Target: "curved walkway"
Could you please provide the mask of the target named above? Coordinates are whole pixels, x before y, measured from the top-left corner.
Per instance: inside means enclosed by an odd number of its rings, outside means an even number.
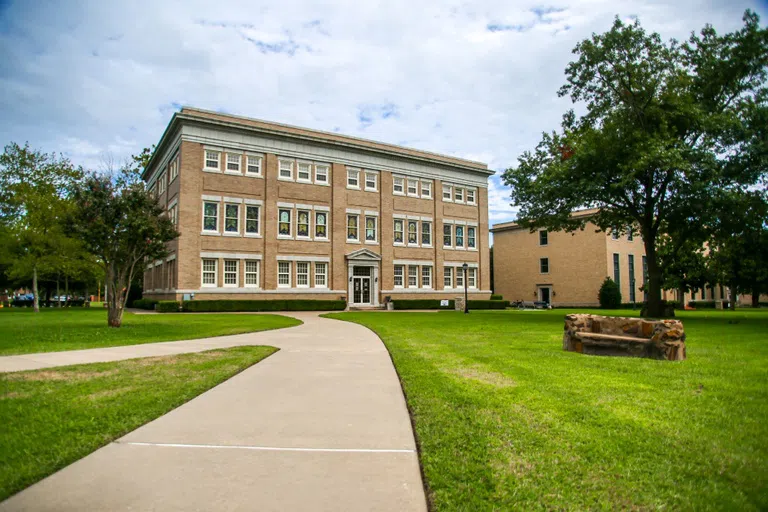
[[[356,324],[321,318],[315,313],[291,313],[305,324],[285,329],[225,337],[98,350],[111,360],[145,356],[141,354],[119,357],[119,350],[165,346],[164,351],[183,347],[187,350],[145,354],[162,355],[247,344],[276,346],[282,350],[178,408],[67,467],[0,504],[0,510],[199,510],[426,511],[426,505],[412,430],[400,384],[383,342],[371,331]],[[60,364],[95,362],[76,358]]]

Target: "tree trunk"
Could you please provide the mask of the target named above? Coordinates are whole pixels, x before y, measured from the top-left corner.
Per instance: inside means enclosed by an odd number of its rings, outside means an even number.
[[[751,304],[752,308],[759,308],[760,289],[756,286],[752,288]]]
[[[65,307],[69,307],[69,292],[68,277],[69,276],[65,275]]]
[[[661,293],[661,270],[658,266],[655,244],[655,239],[644,234],[643,239],[645,248],[648,277],[647,287],[648,291],[647,296],[647,305],[645,311],[645,316],[652,318],[661,318],[663,315],[663,307]]]
[[[685,289],[684,287],[680,287],[678,288],[679,300],[679,309],[684,310],[686,305],[685,300]]]
[[[33,268],[33,310],[36,314],[40,312],[39,306],[38,285],[37,267],[35,265]]]
[[[124,308],[124,304],[125,294],[123,289],[124,287],[114,275],[114,271],[110,269],[107,274],[106,282],[107,288],[105,298],[108,302],[108,326],[117,328],[121,327]]]
[[[61,306],[60,299],[60,292],[59,279],[59,275],[57,272],[56,285],[56,306],[57,308]]]
[[[732,283],[729,288],[729,309],[730,309],[735,311],[736,307],[737,293],[737,289],[736,285]]]

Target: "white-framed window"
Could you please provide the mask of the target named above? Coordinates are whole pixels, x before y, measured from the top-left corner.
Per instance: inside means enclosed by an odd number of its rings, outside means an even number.
[[[404,243],[404,221],[401,219],[394,219],[394,244],[400,244]]]
[[[253,175],[262,175],[262,157],[255,155],[246,155],[246,174]]]
[[[407,224],[408,230],[408,245],[418,245],[418,222],[414,220],[409,220]]]
[[[472,205],[476,204],[476,191],[473,189],[467,189],[466,192],[466,200],[467,204],[471,204]]]
[[[418,287],[418,266],[412,265],[408,265],[408,287],[410,288],[414,287]]]
[[[292,210],[288,208],[278,208],[278,236],[289,237],[292,235]]]
[[[209,150],[205,150],[205,169],[219,171],[220,169],[220,152],[216,151]]]
[[[458,203],[463,203],[464,201],[464,189],[459,187],[455,187],[454,190],[454,201]]]
[[[378,177],[377,173],[373,172],[365,172],[365,191],[378,191]]]
[[[463,247],[464,245],[464,226],[458,225],[456,225],[455,228],[455,239],[454,237],[456,247]]]
[[[539,245],[542,246],[547,246],[548,244],[548,231],[546,230],[540,230],[539,233]]]
[[[227,153],[226,168],[226,172],[234,172],[241,173],[241,154],[233,154]]]
[[[327,288],[327,264],[325,263],[316,262],[314,265],[314,286],[317,288]]]
[[[611,231],[611,236],[613,240],[618,240],[619,238],[619,233],[617,228],[612,228]]]
[[[468,288],[476,288],[476,275],[477,269],[475,268],[468,268],[467,283]]]
[[[476,248],[476,228],[468,225],[467,230],[467,247],[472,249]]]
[[[259,287],[259,260],[245,260],[245,272],[244,287]]]
[[[327,240],[328,238],[328,233],[327,229],[328,221],[328,213],[324,211],[315,211],[315,238]]]
[[[216,287],[217,283],[217,274],[218,260],[214,259],[203,259],[202,262],[202,283],[201,283],[203,287]]]
[[[453,245],[452,228],[452,224],[443,224],[443,235],[444,239],[443,244],[444,247],[452,247]]]
[[[464,272],[462,268],[461,267],[457,267],[455,271],[455,278],[456,288],[463,288],[464,284]]]
[[[359,189],[360,187],[359,179],[360,171],[356,169],[347,169],[347,187],[350,188]]]
[[[297,287],[304,288],[309,287],[309,262],[296,262],[296,273],[297,271],[296,279],[296,283]]]
[[[394,288],[403,288],[404,279],[404,267],[401,265],[395,265],[393,274],[394,278]]]
[[[453,268],[451,267],[444,267],[444,288],[453,288]]]
[[[429,221],[421,221],[421,244],[425,246],[432,246],[432,228],[431,230],[432,223]]]
[[[442,187],[442,193],[443,201],[450,202],[452,202],[452,187],[449,185],[444,184]]]
[[[297,181],[306,182],[311,182],[312,174],[311,164],[307,162],[298,162]]]
[[[359,215],[355,214],[347,214],[347,241],[359,241]]]
[[[393,179],[393,194],[398,195],[405,195],[404,185],[405,179],[402,177],[395,176]]]
[[[219,203],[206,201],[203,204],[203,230],[210,232],[218,232],[218,213]]]
[[[238,287],[238,272],[239,260],[233,260],[225,259],[224,262],[224,287]]]
[[[416,179],[409,179],[411,178],[407,179],[407,195],[412,196],[418,197],[418,185],[419,181]]]
[[[365,216],[365,242],[377,242],[377,216]]]
[[[161,173],[157,181],[157,189],[158,195],[160,195],[164,193],[166,188],[166,175],[164,171],[163,173]]]
[[[321,183],[325,184],[329,183],[329,166],[324,164],[315,164],[315,183]]]
[[[307,210],[297,210],[297,238],[310,238],[310,219],[311,213]]]
[[[543,274],[548,274],[549,272],[549,262],[548,258],[540,258],[540,273]]]
[[[291,261],[278,261],[278,287],[290,287],[291,283]]]
[[[178,204],[174,204],[168,211],[168,216],[173,225],[176,226],[178,225]]]
[[[432,266],[423,265],[421,268],[422,280],[422,284],[421,282],[423,288],[432,288]]]
[[[225,203],[225,233],[239,233],[239,204],[235,204]]]
[[[279,179],[288,180],[293,180],[293,169],[294,163],[292,160],[288,160],[280,159],[279,162],[279,176],[278,174]]]
[[[246,234],[250,234],[257,235],[260,233],[260,207],[253,205],[246,205],[246,209],[245,230]]]
[[[178,176],[179,168],[179,157],[177,154],[172,160],[169,166],[169,184]]]
[[[427,198],[431,199],[432,197],[432,182],[423,180],[421,182],[421,197],[423,198]]]

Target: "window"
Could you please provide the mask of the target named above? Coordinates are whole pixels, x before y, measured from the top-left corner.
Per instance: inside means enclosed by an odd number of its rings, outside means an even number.
[[[464,245],[464,227],[456,224],[455,229],[455,246],[458,247],[463,247]]]
[[[444,236],[444,247],[452,247],[452,225],[448,224],[444,224],[443,226]]]
[[[241,163],[241,155],[237,154],[227,154],[227,158],[226,171],[229,172],[236,172],[240,173],[241,171],[240,167]]]
[[[225,204],[225,233],[239,233],[239,205],[235,204]]]
[[[167,273],[166,288],[170,290],[175,289],[175,279],[176,271],[175,273],[176,260],[171,260],[166,263]]]
[[[475,232],[476,234],[476,229],[477,228],[469,226],[471,227],[467,227],[467,247],[470,248],[474,249],[476,246],[476,239]]]
[[[258,206],[246,205],[246,221],[245,230],[246,234],[259,234],[259,212],[260,208]]]
[[[449,185],[444,185],[442,186],[443,196],[443,201],[452,201],[452,187]]]
[[[410,265],[412,266],[408,266],[408,287],[418,287],[418,266]]]
[[[289,160],[279,160],[279,178],[283,179],[292,180],[293,178],[293,161]]]
[[[239,260],[224,260],[224,287],[237,287],[238,283],[238,268]]]
[[[291,283],[291,262],[287,261],[278,261],[278,287],[290,287]]]
[[[444,267],[444,288],[452,288],[453,286],[453,268],[451,267]]]
[[[298,210],[297,215],[297,237],[310,238],[310,212],[307,210]]]
[[[173,181],[178,175],[179,169],[179,158],[177,155],[171,162],[169,166],[169,183]]]
[[[629,301],[633,303],[636,301],[635,290],[635,283],[634,260],[634,255],[630,254],[628,257],[628,266],[629,288]],[[706,290],[704,287],[704,294]],[[703,300],[706,297],[702,297]]]
[[[620,286],[620,256],[618,253],[614,253],[613,255],[614,277],[614,281],[616,284]]]
[[[278,227],[278,236],[291,236],[292,231],[291,226],[291,210],[287,209],[281,208],[278,213],[278,218],[279,222]]]
[[[432,267],[426,265],[421,267],[422,279],[422,288],[432,288]]]
[[[179,205],[175,204],[168,211],[168,216],[174,226],[178,226],[178,206]]]
[[[218,171],[219,167],[220,153],[216,151],[205,150],[205,169],[215,170]]]
[[[647,259],[644,254],[642,257],[642,269],[643,275],[642,275],[644,295],[644,300],[647,299],[647,290],[648,272]],[[722,289],[722,284],[721,286],[721,291]],[[721,292],[721,297],[722,295],[722,290]]]
[[[320,183],[327,184],[328,180],[329,167],[326,165],[315,164],[315,179],[316,183]]]
[[[421,240],[422,238],[421,244],[427,246],[431,246],[431,238],[432,234],[431,229],[431,222],[427,221],[422,221],[421,226]]]
[[[408,244],[418,244],[418,232],[417,234],[418,222],[409,220],[408,223]]]
[[[311,182],[311,164],[306,162],[299,162],[298,164],[297,177],[297,181]]]
[[[315,238],[322,239],[328,239],[327,228],[327,212],[319,211],[315,213]]]
[[[259,283],[259,261],[255,260],[245,260],[245,279],[244,283],[245,287],[258,287]]]
[[[394,287],[403,287],[403,266],[401,265],[395,265],[394,268]]]
[[[347,188],[355,188],[360,189],[359,182],[359,170],[349,169],[347,171]]]
[[[469,204],[475,204],[475,198],[476,192],[475,190],[467,189],[466,192],[466,202]]]
[[[629,241],[633,241],[633,232],[631,226],[627,228],[627,240]],[[632,302],[634,302],[633,300]]]
[[[421,181],[421,194],[422,198],[431,198],[432,196],[432,182],[430,181]]]
[[[400,243],[400,244],[404,242],[404,233],[403,229],[404,221],[400,219],[394,219],[394,243]]]
[[[347,240],[359,241],[358,225],[359,215],[347,214]]]
[[[215,202],[204,202],[203,221],[203,231],[211,231],[218,232],[218,208],[219,204]]]
[[[477,269],[473,268],[468,268],[467,273],[467,284],[468,288],[476,288],[476,273]]]
[[[323,288],[327,287],[327,263],[315,263],[315,269],[314,286],[318,288]]]
[[[377,191],[377,174],[372,172],[365,172],[365,190],[370,191]]]
[[[261,167],[262,157],[253,155],[247,155],[246,160],[246,174],[261,175]]]
[[[217,259],[202,259],[202,287],[215,287],[217,283]]]
[[[410,196],[418,196],[418,180],[414,179],[408,179],[407,182],[407,194]]]
[[[365,219],[366,226],[365,224],[365,240],[371,242],[375,242],[377,239],[377,217],[373,216],[367,216]]]
[[[458,267],[457,266],[455,273],[455,278],[456,288],[463,288],[464,286],[464,273],[462,268]]]
[[[166,176],[164,171],[163,173],[161,173],[157,181],[157,190],[159,196],[165,192],[165,188],[166,182],[165,180]]]
[[[296,266],[297,278],[296,283],[298,287],[309,287],[309,262],[297,262]]]
[[[456,187],[454,190],[454,198],[455,202],[464,202],[464,189],[462,188]]]
[[[393,193],[396,194],[403,195],[404,193],[404,178],[400,177],[393,177]]]
[[[548,233],[546,230],[543,230],[539,231],[539,245],[542,246],[547,246],[548,244]]]
[[[540,258],[540,273],[545,274],[549,273],[549,265],[548,258]]]
[[[612,228],[611,232],[611,236],[613,240],[618,240],[619,236],[618,230],[616,228]]]

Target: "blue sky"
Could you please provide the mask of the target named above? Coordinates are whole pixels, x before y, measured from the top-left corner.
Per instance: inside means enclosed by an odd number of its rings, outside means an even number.
[[[756,10],[766,20],[767,2],[591,0],[576,3],[505,0],[450,1],[330,1],[286,0],[281,2],[241,1],[76,1],[0,0],[0,143],[29,141],[36,148],[63,153],[88,169],[104,167],[108,161],[119,162],[157,141],[174,111],[184,104],[384,141],[486,162],[498,172],[514,164],[518,155],[538,142],[541,132],[556,128],[569,102],[556,96],[574,45],[592,33],[608,30],[615,15],[625,19],[637,16],[646,28],[680,40],[709,22],[721,33],[739,28],[745,8]],[[491,223],[513,219],[515,213],[498,175],[491,178],[489,194]]]

